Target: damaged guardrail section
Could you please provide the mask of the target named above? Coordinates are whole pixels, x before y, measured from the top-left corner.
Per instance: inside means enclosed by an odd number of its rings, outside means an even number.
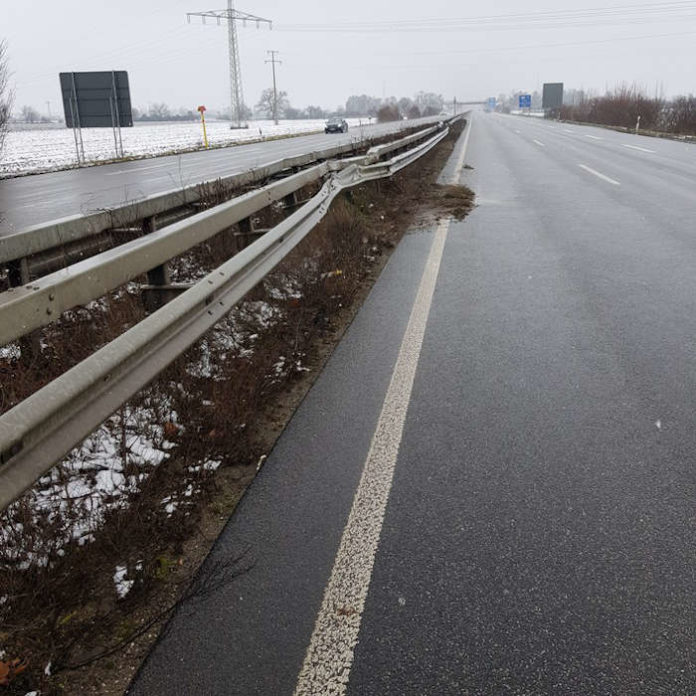
[[[85,215],[76,215],[33,226],[4,237],[0,250],[0,266],[24,261],[24,266],[28,257],[94,237],[115,227],[125,227],[142,222],[154,227],[153,222],[157,216],[179,209],[192,207],[199,203],[201,196],[200,186],[196,184],[154,195],[106,210],[101,210]],[[366,143],[365,138],[356,141],[270,162],[251,170],[219,178],[219,185],[229,191],[267,180],[282,173],[295,170],[351,153]],[[369,152],[379,157],[407,143],[401,141],[416,142],[423,137],[423,130],[404,139],[371,148]],[[439,126],[435,125],[426,128],[425,132],[434,132]],[[29,280],[26,271],[22,282]]]
[[[219,321],[293,249],[325,215],[333,199],[342,190],[373,179],[388,177],[422,156],[447,135],[450,130],[446,126],[427,132],[422,143],[387,161],[375,163],[373,156],[365,157],[363,163],[340,164],[327,163],[214,208],[127,245],[48,277],[45,286],[37,282],[37,290],[18,295],[18,304],[6,303],[0,306],[0,325],[6,337],[24,329],[16,320],[12,329],[5,330],[4,321],[23,306],[30,316],[27,325],[42,325],[47,301],[57,308],[97,296],[148,268],[210,237],[262,203],[266,204],[310,179],[329,176],[317,194],[275,227],[176,298],[0,417],[0,510],[10,504],[116,410]],[[71,275],[80,279],[72,284]]]

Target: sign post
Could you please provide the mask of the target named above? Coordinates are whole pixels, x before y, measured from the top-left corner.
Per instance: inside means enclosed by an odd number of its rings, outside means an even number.
[[[81,128],[112,126],[116,158],[124,156],[121,128],[133,126],[128,78],[127,71],[100,71],[98,72],[81,72],[59,73],[66,125],[73,129],[78,163],[85,162],[84,146]]]
[[[204,145],[207,150],[208,147],[208,143],[206,127],[204,114],[207,108],[203,105],[197,106],[197,111],[200,113],[202,126],[203,131]]]

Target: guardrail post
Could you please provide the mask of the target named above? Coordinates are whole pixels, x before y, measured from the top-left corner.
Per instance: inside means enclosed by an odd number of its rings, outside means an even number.
[[[149,313],[154,312],[189,287],[188,285],[172,284],[169,263],[164,263],[147,271],[147,284],[141,288],[141,294],[144,307]],[[142,228],[144,235],[156,231],[156,216],[151,216],[142,220]]]
[[[40,331],[34,331],[19,338],[18,341],[22,363],[29,364],[40,354]],[[10,262],[7,267],[8,279],[10,287],[19,287],[28,284],[30,281],[28,262],[27,258],[21,258]]]
[[[293,192],[289,194],[282,199],[282,203],[286,209],[294,209],[297,205],[297,192],[293,191]]]
[[[240,220],[237,224],[238,231],[234,233],[236,241],[236,251],[239,252],[261,236],[266,230],[261,232],[254,229],[253,221],[251,217]]]
[[[170,272],[168,264],[165,263],[152,269],[147,272],[148,284],[152,286],[162,286],[169,285],[171,282]],[[142,220],[142,228],[143,234],[148,234],[156,231],[156,216],[150,216]]]
[[[29,280],[28,262],[26,258],[11,261],[8,265],[8,278],[10,287],[18,287],[27,284]]]

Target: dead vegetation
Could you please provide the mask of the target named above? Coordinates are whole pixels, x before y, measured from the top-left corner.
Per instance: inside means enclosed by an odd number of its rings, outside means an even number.
[[[696,96],[692,95],[678,97],[670,101],[655,97],[650,97],[636,85],[630,86],[622,85],[602,96],[587,98],[576,104],[562,106],[560,117],[565,120],[593,123],[624,129],[635,129],[640,122],[640,130],[683,135],[696,135]]]
[[[247,569],[249,559],[241,558],[202,577],[194,575],[202,559],[355,311],[391,251],[412,224],[429,224],[440,215],[464,216],[474,203],[468,188],[434,184],[459,134],[455,131],[424,158],[392,179],[361,185],[339,197],[324,220],[269,277],[209,333],[118,412],[0,518],[0,676],[6,694],[120,694],[176,602],[192,601]],[[15,354],[0,360],[3,411],[143,317],[135,284],[73,312],[42,332],[36,362],[27,365]],[[231,229],[177,262],[180,278],[190,280],[227,258],[237,242]],[[258,227],[271,226],[288,211],[277,205],[257,218]]]

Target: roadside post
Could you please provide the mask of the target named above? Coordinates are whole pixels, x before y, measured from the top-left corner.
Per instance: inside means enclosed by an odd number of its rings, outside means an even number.
[[[207,134],[204,114],[207,108],[203,105],[197,106],[197,111],[200,113],[203,132],[204,141],[204,145],[206,149],[209,147],[208,144]]]

